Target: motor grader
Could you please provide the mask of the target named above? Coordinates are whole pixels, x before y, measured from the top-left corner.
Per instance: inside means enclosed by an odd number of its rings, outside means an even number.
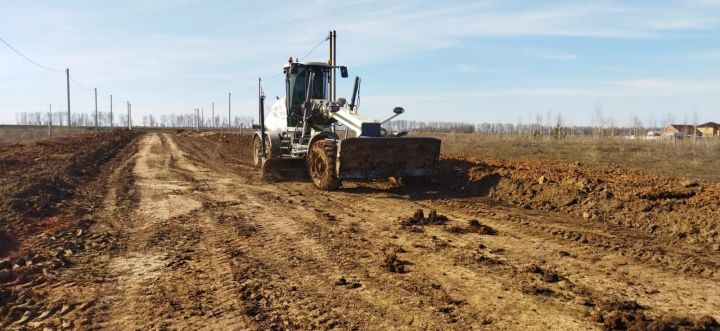
[[[272,177],[289,165],[288,160],[304,160],[308,173],[317,189],[330,191],[339,188],[342,180],[373,180],[393,178],[406,182],[437,175],[441,140],[425,137],[406,137],[407,132],[393,133],[382,126],[405,111],[402,107],[394,107],[392,116],[382,121],[371,121],[358,114],[359,104],[360,77],[356,77],[350,101],[335,96],[337,69],[343,78],[348,78],[347,67],[336,65],[336,33],[332,30],[329,35],[330,45],[330,58],[329,62],[300,62],[291,57],[283,67],[285,78],[285,96],[275,101],[266,117],[264,109],[265,96],[262,89],[262,80],[258,83],[259,123],[253,139],[254,164],[261,169],[263,175]]]

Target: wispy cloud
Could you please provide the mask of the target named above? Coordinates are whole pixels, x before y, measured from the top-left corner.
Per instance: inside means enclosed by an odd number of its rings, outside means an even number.
[[[462,63],[455,66],[455,70],[462,73],[473,73],[478,71],[480,67],[476,64],[470,63]]]
[[[691,53],[687,54],[687,57],[693,59],[698,59],[711,60],[720,61],[720,49],[714,49],[716,50],[711,50],[699,52]]]
[[[541,59],[548,60],[568,61],[572,61],[577,59],[577,55],[572,53],[551,52],[539,50],[536,50],[528,52],[529,56]]]
[[[720,81],[696,81],[661,79],[644,79],[590,82],[584,86],[529,87],[519,88],[497,88],[479,89],[445,93],[395,96],[369,96],[365,98],[382,98],[389,97],[393,99],[423,100],[444,99],[505,98],[512,97],[554,98],[559,97],[586,97],[590,98],[605,97],[654,97],[665,96],[669,94],[685,94],[683,95],[720,92]]]
[[[684,30],[705,29],[713,27],[718,25],[718,19],[706,18],[678,18],[674,17],[671,18],[656,20],[648,22],[647,25],[650,29],[659,30]]]
[[[659,79],[638,79],[634,80],[626,80],[614,82],[610,82],[609,85],[614,85],[623,90],[629,90],[629,94],[634,92],[641,93],[664,94],[673,93],[698,93],[709,92],[720,93],[720,81],[693,81],[681,80]]]

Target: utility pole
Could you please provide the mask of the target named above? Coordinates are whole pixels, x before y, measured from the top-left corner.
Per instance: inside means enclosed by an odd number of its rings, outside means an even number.
[[[336,101],[336,70],[335,66],[337,66],[336,59],[336,32],[333,30],[331,30],[328,37],[329,41],[329,53],[330,63],[332,67],[331,72],[331,80],[330,97],[331,101]]]
[[[131,105],[129,101],[127,102],[128,122],[128,129],[131,130],[132,130],[132,124],[131,109]]]
[[[99,130],[98,123],[98,115],[97,98],[97,88],[94,88],[95,104],[95,130],[97,131]]]
[[[201,108],[200,115],[200,125],[201,123],[200,127],[205,127],[204,116],[204,108]]]
[[[258,79],[258,89],[259,111],[260,130],[261,142],[261,155],[264,159],[267,155],[265,139],[266,139],[265,135],[264,118],[264,101],[265,97],[262,88],[262,82],[260,76]]]
[[[110,126],[112,129],[113,125],[113,98],[111,93],[110,98]]]
[[[199,131],[199,108],[195,108],[195,127],[196,131]]]
[[[212,113],[211,128],[213,128],[214,130],[215,124],[214,120],[215,122],[214,109],[214,100],[212,103]]]
[[[72,126],[71,125],[71,115],[70,96],[70,85],[69,72],[69,68],[66,68],[66,80],[67,100],[67,109],[68,123],[68,127]]]
[[[229,93],[228,96],[228,132],[230,131],[231,125],[231,93]]]
[[[52,137],[52,104],[49,105],[48,122],[48,135],[51,139]]]

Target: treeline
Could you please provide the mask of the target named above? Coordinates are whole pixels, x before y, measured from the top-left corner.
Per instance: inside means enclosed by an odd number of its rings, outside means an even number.
[[[147,127],[164,127],[193,128],[197,126],[209,128],[214,127],[228,127],[227,119],[220,116],[215,116],[215,118],[202,116],[197,117],[192,114],[165,114],[157,116],[153,115],[144,115],[139,118],[133,117],[132,124],[136,126],[139,125]],[[67,126],[67,113],[61,112],[54,112],[50,114],[47,112],[21,112],[16,114],[16,124],[21,125],[47,125],[50,123],[55,126]],[[128,126],[128,117],[126,112],[116,113],[111,117],[109,112],[98,112],[98,126],[102,127],[119,126]],[[71,126],[95,126],[95,112],[90,113],[71,113]],[[249,116],[234,116],[231,123],[231,127],[251,127],[254,123],[254,119]]]
[[[559,116],[552,120],[537,120],[532,123],[480,123],[431,121],[395,120],[385,124],[386,129],[393,131],[409,131],[431,133],[468,133],[494,135],[515,135],[548,136],[559,138],[570,136],[609,136],[644,135],[650,130],[660,130],[656,127],[644,127],[640,121],[634,119],[633,126],[616,126],[610,121],[603,121],[591,126],[566,125]],[[133,125],[149,127],[193,128],[197,126],[205,128],[220,127],[228,127],[227,119],[220,116],[211,117],[191,113],[185,114],[144,115],[139,118],[133,117]],[[16,114],[16,125],[47,125],[50,119],[54,126],[67,126],[67,114],[62,112],[52,113],[51,117],[47,112],[24,112]],[[89,127],[95,125],[95,112],[91,113],[71,113],[71,126],[84,126]],[[233,116],[231,127],[240,128],[248,128],[255,124],[254,118],[250,116]],[[115,113],[112,119],[112,126],[128,126],[127,112]],[[98,112],[98,126],[107,127],[111,126],[111,117],[109,112]]]
[[[609,125],[585,126],[565,125],[561,120],[548,123],[539,122],[527,124],[519,123],[476,123],[476,124],[464,122],[438,122],[434,121],[430,122],[406,120],[395,120],[386,125],[391,131],[408,131],[432,133],[469,133],[495,135],[522,135],[562,137],[574,135],[583,136],[588,136],[592,135],[599,136],[644,135],[650,130],[659,130],[659,128],[648,128],[636,123],[636,126],[626,127]]]

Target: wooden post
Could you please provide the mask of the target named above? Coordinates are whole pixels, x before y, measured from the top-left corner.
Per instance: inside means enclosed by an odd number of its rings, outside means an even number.
[[[113,125],[113,98],[111,93],[110,98],[110,126],[112,129]]]
[[[95,112],[95,130],[97,131],[99,130],[98,121],[98,116],[97,97],[97,88],[94,88]]]
[[[72,126],[71,125],[71,116],[70,97],[70,87],[69,70],[70,69],[66,68],[66,81],[67,101],[67,109],[68,123],[68,127]]]
[[[51,138],[52,138],[52,104],[49,105],[48,120],[48,137]]]

